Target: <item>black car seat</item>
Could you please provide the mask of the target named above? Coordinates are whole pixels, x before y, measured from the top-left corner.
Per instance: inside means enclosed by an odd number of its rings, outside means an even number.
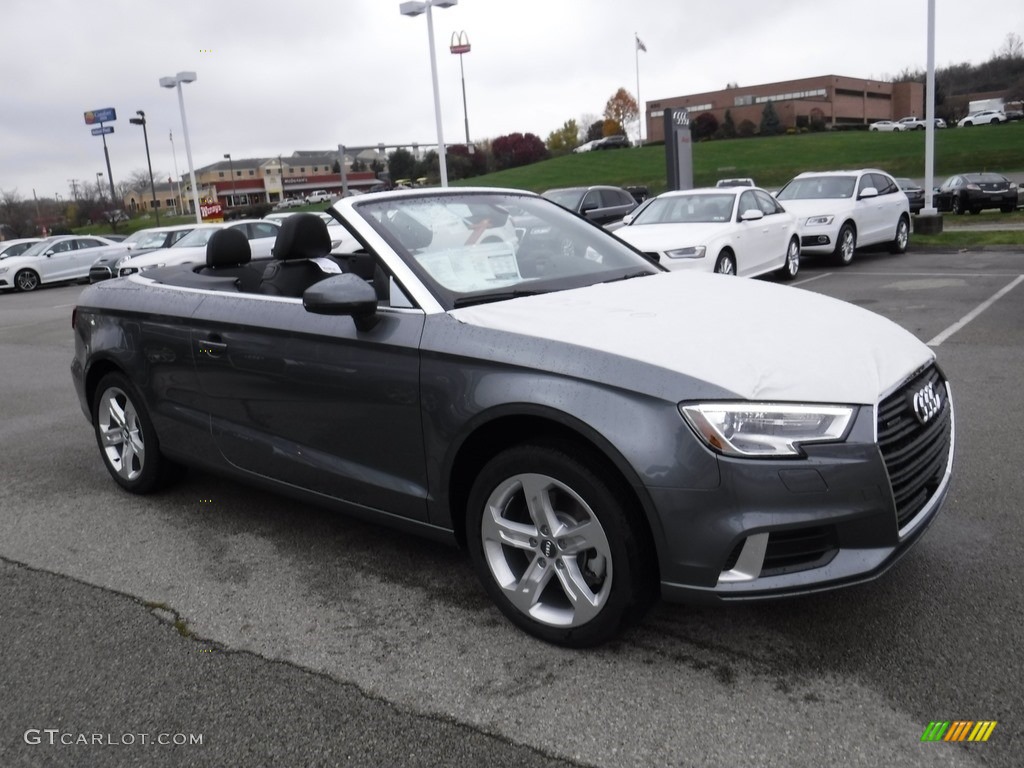
[[[208,242],[206,252],[206,266],[198,270],[198,274],[215,277],[235,277],[238,281],[239,289],[244,292],[256,292],[261,282],[261,273],[249,266],[251,259],[251,248],[245,233],[239,229],[227,228],[215,232]]]
[[[334,273],[341,273],[340,267],[328,258],[332,247],[330,235],[325,222],[319,216],[309,213],[297,213],[286,218],[277,236],[273,252],[275,258],[267,266],[258,289],[261,294],[295,297],[300,297],[307,288]]]

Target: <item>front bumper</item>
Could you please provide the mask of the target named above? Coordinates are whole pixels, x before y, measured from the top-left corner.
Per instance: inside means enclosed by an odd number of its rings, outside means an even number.
[[[662,525],[664,549],[659,552],[662,595],[667,601],[701,603],[764,599],[823,591],[876,579],[906,553],[935,518],[949,490],[955,442],[953,406],[944,382],[945,406],[930,426],[905,439],[897,435],[895,448],[887,435],[884,450],[876,440],[876,417],[883,428],[895,422],[892,403],[898,408],[929,380],[941,381],[934,367],[912,379],[878,408],[861,407],[848,443],[810,447],[802,461],[756,461],[719,458],[721,484],[714,490],[648,489]]]
[[[829,229],[823,229],[819,231],[806,230],[807,233],[801,233],[801,254],[827,254],[832,253],[835,249],[835,244],[837,233]]]

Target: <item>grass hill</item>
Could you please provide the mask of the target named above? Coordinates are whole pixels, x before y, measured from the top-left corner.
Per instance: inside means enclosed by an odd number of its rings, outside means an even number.
[[[801,171],[870,167],[880,168],[898,176],[924,178],[925,132],[887,133],[842,131],[757,138],[710,141],[693,144],[694,185],[706,186],[723,177],[752,177],[759,186],[775,189]],[[572,154],[526,166],[455,182],[452,186],[497,186],[541,191],[554,187],[599,184],[648,186],[653,194],[666,190],[665,152],[663,145],[630,149]],[[1004,125],[940,130],[935,131],[935,167],[936,185],[949,175],[969,171],[1024,172],[1024,121]]]

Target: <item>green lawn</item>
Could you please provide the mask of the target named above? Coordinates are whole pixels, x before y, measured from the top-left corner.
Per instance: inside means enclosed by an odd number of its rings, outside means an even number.
[[[706,186],[723,177],[752,177],[759,186],[776,189],[801,171],[869,167],[878,167],[897,176],[924,178],[925,132],[877,133],[861,131],[812,133],[774,137],[699,142],[693,145],[694,185]],[[541,191],[554,187],[600,184],[648,186],[653,194],[666,190],[665,152],[663,145],[640,148],[572,154],[531,165],[456,182],[452,185],[497,186]],[[1024,121],[1002,125],[935,131],[935,173],[937,185],[945,176],[968,171],[1024,171]]]

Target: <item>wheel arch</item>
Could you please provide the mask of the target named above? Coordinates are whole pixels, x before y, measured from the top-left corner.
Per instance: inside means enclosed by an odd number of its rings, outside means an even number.
[[[100,358],[92,362],[85,375],[84,382],[84,391],[87,405],[91,415],[98,386],[101,380],[110,373],[120,373],[127,376],[127,372],[120,365],[108,358]]]
[[[620,492],[635,503],[642,529],[639,533],[652,557],[659,558],[651,526],[657,525],[651,500],[643,489],[643,484],[626,459],[604,438],[584,423],[570,415],[547,408],[523,404],[519,406],[503,406],[482,415],[455,450],[447,466],[447,504],[455,536],[461,548],[466,546],[466,515],[469,496],[473,483],[483,466],[499,453],[516,445],[532,442],[541,442],[571,447],[573,453],[598,467],[599,474]]]

